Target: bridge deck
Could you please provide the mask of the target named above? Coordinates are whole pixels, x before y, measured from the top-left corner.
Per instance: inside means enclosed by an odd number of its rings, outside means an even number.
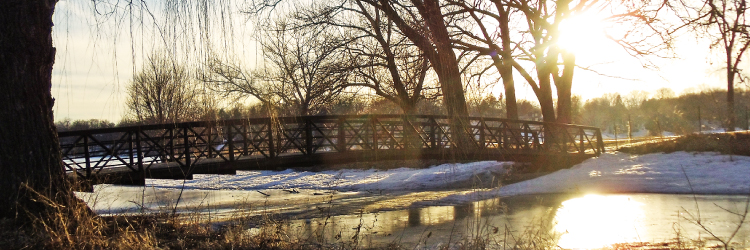
[[[141,184],[145,178],[191,178],[193,174],[230,174],[238,170],[279,169],[325,164],[402,159],[444,159],[533,161],[546,160],[551,162],[571,159],[577,161],[603,153],[603,142],[599,128],[574,125],[475,117],[470,117],[467,132],[473,140],[461,156],[455,157],[454,133],[446,116],[367,115],[363,116],[317,116],[249,119],[153,125],[64,132],[59,133],[64,164],[69,174],[90,180],[94,183],[112,183]]]

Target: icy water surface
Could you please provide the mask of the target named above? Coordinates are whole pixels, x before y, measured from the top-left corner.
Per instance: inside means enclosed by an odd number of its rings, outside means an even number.
[[[402,210],[298,220],[292,221],[292,228],[310,236],[322,237],[329,242],[360,236],[360,244],[369,245],[396,243],[406,246],[437,247],[480,236],[500,248],[504,242],[512,246],[521,239],[528,240],[532,238],[554,240],[559,247],[570,249],[584,249],[605,247],[617,243],[652,242],[666,242],[703,240],[709,245],[716,245],[708,231],[725,241],[734,231],[741,219],[729,211],[744,211],[747,197],[743,196],[709,195],[631,194],[600,195],[561,195],[525,196],[493,199],[452,206],[432,206]],[[743,225],[734,237],[734,247],[739,249],[750,247],[750,225]],[[700,229],[695,223],[699,218],[709,231]]]
[[[533,236],[540,240],[551,240],[561,247],[571,249],[598,248],[616,243],[633,242],[663,242],[707,240],[711,246],[719,243],[711,240],[709,231],[724,240],[734,232],[741,218],[731,212],[744,212],[748,197],[740,195],[609,194],[556,194],[532,195],[498,198],[460,204],[447,204],[440,199],[452,195],[469,193],[473,190],[457,190],[398,192],[336,192],[321,190],[274,189],[253,191],[245,190],[189,190],[111,186],[98,186],[95,194],[79,194],[87,199],[99,214],[114,214],[152,212],[170,212],[176,207],[179,214],[198,214],[220,223],[240,215],[281,217],[286,227],[299,238],[314,237],[324,242],[332,243],[357,240],[357,244],[364,247],[394,243],[409,247],[422,247],[433,248],[480,236],[499,247],[504,243],[511,245]],[[744,225],[734,236],[735,248],[750,248],[750,225]],[[705,230],[694,224],[699,220],[706,226]]]

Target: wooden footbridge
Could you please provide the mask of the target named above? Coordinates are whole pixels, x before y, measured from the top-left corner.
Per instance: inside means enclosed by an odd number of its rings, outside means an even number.
[[[360,116],[314,116],[246,119],[137,126],[62,132],[59,136],[64,165],[69,175],[97,183],[142,184],[146,178],[191,179],[193,174],[234,174],[238,170],[280,169],[352,162],[407,159],[429,159],[494,160],[550,163],[559,162],[577,162],[602,153],[604,148],[600,130],[594,127],[492,118],[469,117],[466,132],[472,138],[467,150],[456,150],[455,133],[451,128],[449,116],[364,115]]]

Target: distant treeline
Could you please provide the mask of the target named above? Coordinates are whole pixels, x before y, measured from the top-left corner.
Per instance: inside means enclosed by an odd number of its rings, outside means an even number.
[[[722,130],[726,115],[726,90],[705,88],[701,90],[686,91],[677,97],[671,89],[660,89],[652,96],[643,91],[636,91],[624,96],[616,94],[606,94],[601,97],[588,100],[583,104],[573,105],[579,107],[574,112],[574,122],[602,128],[604,132],[613,133],[616,127],[619,133],[627,133],[629,120],[634,133],[646,129],[649,135],[660,135],[664,132],[670,132],[679,135],[700,132]],[[735,111],[737,119],[736,125],[741,129],[748,129],[748,107],[750,107],[750,94],[745,90],[735,91]]]
[[[645,129],[651,135],[658,135],[664,132],[683,134],[698,132],[700,123],[703,131],[716,130],[721,128],[724,119],[726,90],[716,89],[705,89],[698,91],[690,91],[677,96],[670,89],[662,89],[653,94],[643,91],[634,91],[626,95],[611,93],[605,94],[600,97],[583,101],[576,95],[573,99],[573,122],[579,124],[600,127],[607,133],[614,133],[616,128],[620,134],[627,132],[629,121],[633,133],[640,132]],[[194,116],[191,120],[217,120],[268,117],[272,111],[274,116],[298,116],[297,108],[290,105],[278,105],[272,108],[262,104],[245,105],[236,103],[228,107],[211,109],[198,116]],[[319,110],[315,115],[378,114],[401,114],[401,109],[393,103],[385,99],[375,98],[343,98]],[[505,107],[502,95],[498,97],[489,95],[481,98],[469,99],[470,115],[475,116],[505,118]],[[58,131],[80,130],[154,123],[152,122],[138,122],[131,118],[126,118],[116,123],[110,121],[97,119],[72,121],[67,118],[56,123]],[[742,90],[735,93],[736,110],[739,128],[748,129],[748,109],[750,105],[750,93]],[[536,102],[525,100],[518,100],[519,118],[525,120],[541,121],[541,110]],[[445,115],[441,99],[420,101],[415,113],[429,115]]]

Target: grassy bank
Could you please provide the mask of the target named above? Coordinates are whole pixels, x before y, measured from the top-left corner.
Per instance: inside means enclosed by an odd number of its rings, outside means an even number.
[[[683,136],[671,140],[640,143],[635,145],[623,146],[618,151],[634,154],[645,154],[662,152],[669,153],[678,151],[695,152],[719,152],[723,154],[739,155],[750,156],[750,133],[746,132],[736,132],[732,133],[704,134],[691,134]]]

